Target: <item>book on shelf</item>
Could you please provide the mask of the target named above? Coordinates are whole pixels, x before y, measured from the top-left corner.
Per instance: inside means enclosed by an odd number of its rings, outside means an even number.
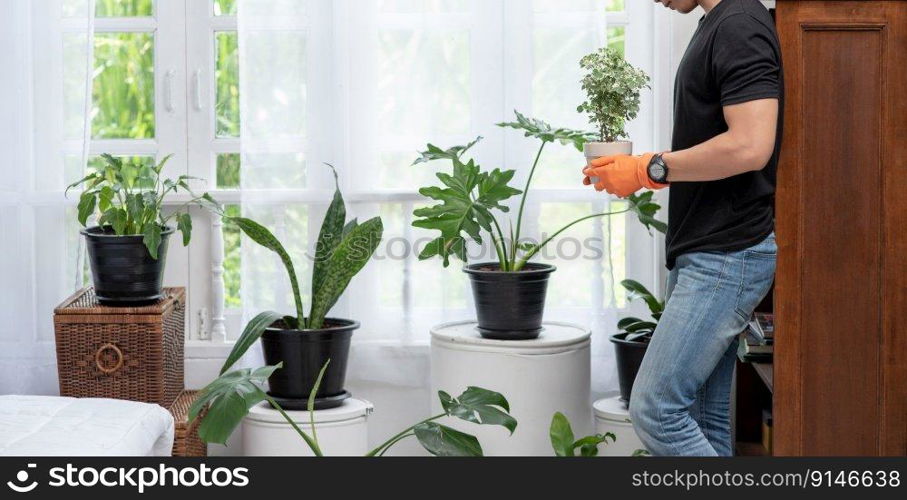
[[[774,331],[772,322],[765,323],[764,317],[761,321],[758,316],[754,316],[747,326],[746,330],[740,334],[738,345],[738,357],[745,362],[771,362],[773,354],[773,335]],[[769,331],[765,330],[767,325]]]

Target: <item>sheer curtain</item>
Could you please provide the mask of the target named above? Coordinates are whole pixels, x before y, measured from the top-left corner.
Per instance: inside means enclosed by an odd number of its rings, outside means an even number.
[[[331,314],[363,322],[355,337],[348,383],[354,394],[377,403],[372,434],[379,438],[408,420],[414,420],[429,411],[428,339],[432,325],[474,317],[469,284],[458,262],[445,270],[439,261],[418,262],[417,255],[431,234],[411,228],[412,211],[426,202],[416,193],[419,187],[435,183],[434,173],[447,165],[409,166],[428,142],[447,147],[485,136],[475,151],[476,160],[487,168],[503,167],[518,170],[516,183],[524,182],[538,145],[516,133],[495,127],[494,123],[512,120],[514,108],[562,127],[590,128],[575,108],[581,101],[579,58],[603,45],[617,43],[634,63],[651,71],[651,6],[630,6],[619,0],[320,0],[292,1],[239,0],[238,12],[241,120],[241,212],[270,226],[287,245],[301,276],[309,276],[311,249],[333,189],[333,177],[324,162],[336,165],[349,212],[363,220],[379,214],[385,223],[385,239],[375,258],[355,280]],[[594,330],[594,390],[599,394],[616,388],[612,348],[607,340],[627,299],[615,284],[630,277],[651,285],[654,271],[654,240],[629,218],[618,217],[577,227],[542,258],[559,266],[550,289],[546,318],[580,323]],[[582,155],[570,147],[552,146],[546,151],[527,210],[529,236],[537,238],[582,215],[621,205],[580,187]],[[267,309],[293,311],[289,285],[278,259],[244,239],[242,243],[241,298],[245,319]],[[655,147],[650,94],[646,93],[642,116],[630,131],[640,150]],[[609,19],[624,19],[618,30]]]
[[[0,393],[53,394],[58,390],[54,350],[53,307],[80,286],[83,278],[79,255],[80,240],[73,203],[63,200],[62,192],[67,184],[76,180],[86,162],[90,117],[92,43],[94,2],[90,0],[6,0],[0,18],[0,65],[4,70],[0,83],[0,144],[5,156],[0,183],[0,293]]]

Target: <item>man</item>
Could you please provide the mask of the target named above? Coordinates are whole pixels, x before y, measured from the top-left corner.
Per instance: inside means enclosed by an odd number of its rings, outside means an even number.
[[[675,89],[675,115],[672,151],[660,155],[620,156],[598,159],[585,170],[586,176],[600,178],[595,188],[624,198],[643,188],[658,189],[670,186],[669,226],[666,238],[668,270],[667,306],[649,346],[632,391],[630,413],[638,435],[654,455],[732,456],[729,410],[731,385],[738,337],[756,307],[769,291],[775,273],[774,206],[775,175],[781,139],[783,84],[780,50],[770,13],[756,0],[659,0],[665,7],[687,14],[699,5],[706,11],[679,67]]]

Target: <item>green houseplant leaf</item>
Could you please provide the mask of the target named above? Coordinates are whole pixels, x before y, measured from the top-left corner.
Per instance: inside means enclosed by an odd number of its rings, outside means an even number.
[[[456,417],[469,422],[488,425],[500,425],[508,429],[512,435],[517,426],[517,422],[509,413],[510,409],[507,400],[499,393],[476,387],[470,387],[456,399],[445,392],[439,391],[439,397],[442,407],[448,415]]]
[[[345,230],[346,211],[344,201],[339,186],[339,181],[337,173],[333,166],[329,165],[333,173],[336,187],[332,202],[325,215],[320,231],[316,247],[316,254],[313,267],[312,284],[312,297],[322,286],[330,258],[342,239],[350,233]],[[352,221],[355,227],[357,221]]]
[[[326,315],[345,290],[351,280],[368,262],[383,237],[383,224],[380,218],[374,218],[355,227],[340,242],[329,257],[324,267],[324,275],[320,286],[313,291],[310,315],[308,319],[308,328],[313,329],[322,328]]]
[[[571,425],[566,416],[558,411],[553,417],[549,432],[552,445],[554,449],[556,456],[563,457],[574,456],[573,449],[573,444],[575,440],[574,434]]]
[[[626,135],[625,124],[635,118],[639,111],[641,90],[648,87],[649,78],[645,73],[628,63],[621,52],[605,47],[582,58],[580,62],[581,68],[585,70],[586,74],[582,81],[582,89],[587,93],[587,100],[577,108],[578,112],[587,114],[591,123],[595,124],[599,131],[599,139],[603,142],[613,142]]]
[[[266,311],[256,316],[248,323],[232,349],[220,371],[220,375],[225,374],[248,350],[261,336],[265,330],[277,321],[282,317],[280,313],[270,311]]]
[[[189,417],[193,422],[207,407],[207,411],[198,428],[199,438],[206,442],[224,444],[252,407],[269,398],[259,387],[275,371],[281,367],[279,365],[264,367],[254,370],[248,369],[233,371],[220,377],[203,389],[196,400],[190,407]]]
[[[524,132],[525,137],[530,137],[535,138],[545,143],[558,142],[565,145],[573,145],[578,151],[582,152],[584,145],[588,142],[596,140],[596,134],[582,131],[565,128],[555,128],[545,121],[529,117],[515,110],[516,121],[512,122],[507,122],[496,124],[500,127],[515,129]]]
[[[430,453],[435,456],[460,457],[482,457],[483,453],[480,443],[476,437],[434,422],[426,422],[414,426],[413,431],[422,446]]]
[[[570,423],[566,416],[559,412],[556,412],[552,419],[549,432],[552,445],[554,449],[556,456],[563,457],[575,457],[578,450],[581,457],[594,457],[598,455],[599,451],[598,446],[601,444],[607,444],[610,439],[612,443],[616,441],[616,436],[612,433],[600,434],[584,437],[576,440]]]
[[[256,243],[269,250],[277,254],[281,260],[287,272],[291,285],[294,297],[297,315],[297,319],[301,322],[304,316],[297,275],[292,260],[284,247],[278,239],[267,228],[256,222],[250,219],[241,217],[225,217],[225,219],[234,224],[245,234]]]

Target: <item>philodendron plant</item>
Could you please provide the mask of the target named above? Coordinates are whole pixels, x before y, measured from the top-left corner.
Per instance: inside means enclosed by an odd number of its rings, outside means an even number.
[[[260,386],[279,366],[268,366],[253,370],[247,369],[225,373],[205,388],[190,408],[190,422],[202,417],[197,431],[201,440],[209,443],[224,444],[252,407],[267,400],[284,418],[317,457],[324,456],[318,441],[314,410],[314,403],[321,381],[330,361],[321,370],[309,399],[310,433],[303,431],[297,424]],[[483,451],[480,443],[476,437],[436,422],[444,417],[454,417],[475,424],[504,426],[512,435],[518,423],[509,413],[509,404],[505,397],[499,393],[476,387],[470,387],[456,398],[442,391],[438,393],[443,412],[406,428],[366,454],[367,457],[382,456],[396,444],[410,437],[415,437],[425,450],[436,456],[483,456]],[[222,371],[229,369],[229,360]]]
[[[587,72],[582,81],[582,89],[587,93],[587,100],[577,107],[578,112],[587,114],[590,122],[595,125],[598,131],[598,139],[602,142],[613,142],[626,135],[625,125],[638,115],[640,104],[640,94],[643,89],[648,87],[649,79],[646,73],[629,64],[620,52],[607,48],[603,48],[582,58],[579,65]]]
[[[621,284],[629,293],[630,300],[641,299],[646,303],[650,311],[654,321],[649,321],[634,317],[628,317],[620,320],[617,326],[620,333],[626,333],[624,340],[642,342],[648,342],[653,334],[664,311],[665,305],[665,301],[660,300],[651,293],[647,288],[637,281],[631,280],[624,280]]]
[[[111,228],[116,236],[140,235],[152,258],[157,259],[163,231],[170,222],[175,220],[184,245],[189,245],[193,223],[187,209],[193,205],[219,211],[219,204],[208,194],[196,195],[188,184],[193,177],[184,175],[174,179],[161,179],[161,172],[172,155],[166,157],[156,165],[133,165],[109,154],[102,154],[104,165],[68,187],[65,192],[82,185],[84,189],[78,204],[78,220],[83,227],[87,225],[89,217],[93,214],[97,215],[97,224],[103,228]],[[162,211],[165,198],[182,190],[192,197],[166,217]]]
[[[304,311],[298,279],[293,262],[285,248],[272,232],[259,223],[247,218],[223,215],[226,222],[234,224],[253,241],[277,254],[285,267],[292,289],[296,316],[287,316],[271,311],[261,313],[250,322],[237,342],[237,346],[245,346],[242,351],[224,367],[230,366],[260,337],[263,331],[281,318],[288,329],[317,330],[324,327],[326,315],[346,289],[352,279],[368,262],[382,239],[383,225],[379,216],[360,224],[357,219],[346,221],[346,208],[339,186],[336,170],[328,165],[334,172],[335,192],[322,224],[317,242],[311,285],[311,302],[307,315]]]
[[[547,145],[555,142],[572,145],[581,152],[584,144],[595,136],[588,133],[564,128],[554,128],[547,123],[516,112],[516,121],[497,125],[522,131],[526,137],[536,138],[540,144],[523,191],[510,186],[515,170],[485,170],[472,159],[466,160],[463,156],[483,138],[481,137],[466,145],[446,149],[430,144],[413,165],[439,160],[451,161],[452,170],[448,173],[440,172],[436,176],[444,186],[423,187],[419,193],[441,203],[413,211],[417,219],[412,223],[415,227],[440,231],[440,236],[426,245],[418,258],[425,260],[438,256],[442,257],[445,267],[449,266],[451,255],[467,262],[466,245],[469,239],[481,245],[486,233],[494,246],[501,272],[518,272],[547,245],[567,230],[580,223],[592,219],[633,212],[647,228],[664,232],[667,226],[653,217],[661,207],[652,201],[652,192],[630,196],[626,210],[594,214],[580,218],[568,224],[540,243],[529,243],[522,240],[522,227],[527,196],[542,155]],[[508,213],[509,209],[503,202],[521,194],[516,224],[509,227],[509,233],[505,234],[495,212]]]

